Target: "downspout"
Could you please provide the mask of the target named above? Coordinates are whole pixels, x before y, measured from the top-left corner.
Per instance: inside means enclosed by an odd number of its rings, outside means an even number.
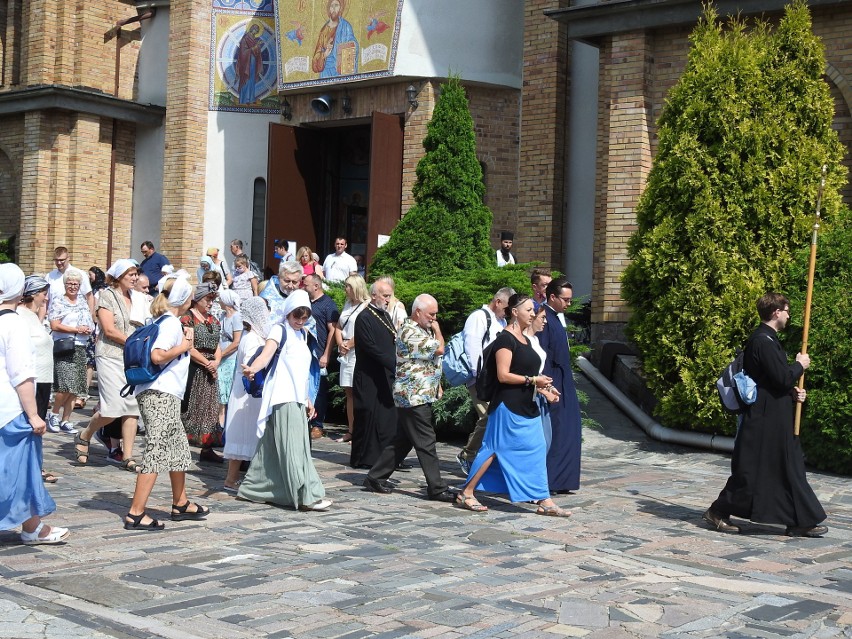
[[[107,250],[107,264],[112,265],[115,198],[116,162],[117,132],[119,120],[113,117],[112,122],[109,191]],[[120,71],[121,33],[122,26],[152,18],[156,15],[156,7],[145,12],[117,22],[105,35],[105,42],[115,36],[116,42],[116,47],[114,81],[114,95],[118,99],[120,86]]]
[[[729,453],[733,452],[734,438],[726,436],[675,430],[663,426],[654,420],[637,406],[621,391],[613,384],[590,362],[584,356],[576,357],[576,362],[583,373],[623,412],[641,428],[648,436],[659,441],[706,449],[713,451]]]

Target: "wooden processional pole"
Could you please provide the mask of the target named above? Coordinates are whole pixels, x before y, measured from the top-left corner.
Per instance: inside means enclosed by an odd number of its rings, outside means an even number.
[[[821,179],[817,197],[815,216],[812,232],[810,250],[807,288],[804,315],[801,353],[806,355],[808,343],[810,318],[815,272],[817,241],[818,231],[820,227],[821,203],[825,185],[825,178],[827,171],[827,166],[823,165]],[[794,435],[799,436],[802,410],[802,403],[795,402]],[[804,389],[804,372],[798,382],[798,389]]]

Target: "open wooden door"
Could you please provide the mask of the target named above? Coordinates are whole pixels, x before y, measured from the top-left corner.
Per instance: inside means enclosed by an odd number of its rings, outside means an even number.
[[[275,239],[295,240],[298,246],[307,245],[317,250],[318,225],[322,218],[320,207],[320,187],[322,176],[320,132],[298,127],[270,123],[268,155],[266,249],[262,264],[276,270],[277,264],[273,259],[273,243]]]
[[[369,265],[377,248],[378,235],[389,235],[400,219],[401,210],[403,144],[403,122],[401,116],[397,115],[374,112],[372,116],[372,125],[370,159],[369,212],[367,246],[365,264]]]

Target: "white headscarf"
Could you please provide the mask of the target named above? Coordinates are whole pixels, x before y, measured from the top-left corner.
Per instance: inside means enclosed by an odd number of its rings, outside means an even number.
[[[240,296],[235,292],[228,289],[219,290],[218,299],[221,306],[228,306],[235,309],[240,309]]]
[[[22,296],[25,282],[25,276],[22,270],[14,263],[0,264],[0,303],[6,302]]]
[[[284,300],[283,304],[278,305],[272,312],[270,319],[271,324],[286,323],[286,318],[291,312],[297,308],[304,307],[311,309],[310,299],[306,291],[300,289],[289,294]]]
[[[107,271],[107,275],[108,275],[117,280],[129,270],[138,266],[134,260],[128,259],[120,259],[115,262],[112,265]]]
[[[160,279],[158,283],[158,289],[162,292],[167,281],[174,280],[174,283],[168,296],[168,305],[175,308],[182,306],[193,294],[193,288],[188,279],[188,272],[181,270]]]

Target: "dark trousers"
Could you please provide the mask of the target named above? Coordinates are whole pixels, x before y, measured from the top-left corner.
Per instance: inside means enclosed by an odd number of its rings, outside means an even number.
[[[36,383],[35,394],[37,410],[37,415],[45,421],[49,407],[49,403],[52,385],[49,381],[45,383]]]
[[[440,473],[439,459],[436,453],[436,439],[432,416],[432,408],[431,403],[419,406],[406,408],[397,407],[397,431],[393,442],[384,448],[376,462],[367,474],[371,479],[382,480],[389,478],[396,468],[406,457],[413,447],[415,451],[427,483],[428,496],[434,496],[447,490],[447,484],[443,480]]]

